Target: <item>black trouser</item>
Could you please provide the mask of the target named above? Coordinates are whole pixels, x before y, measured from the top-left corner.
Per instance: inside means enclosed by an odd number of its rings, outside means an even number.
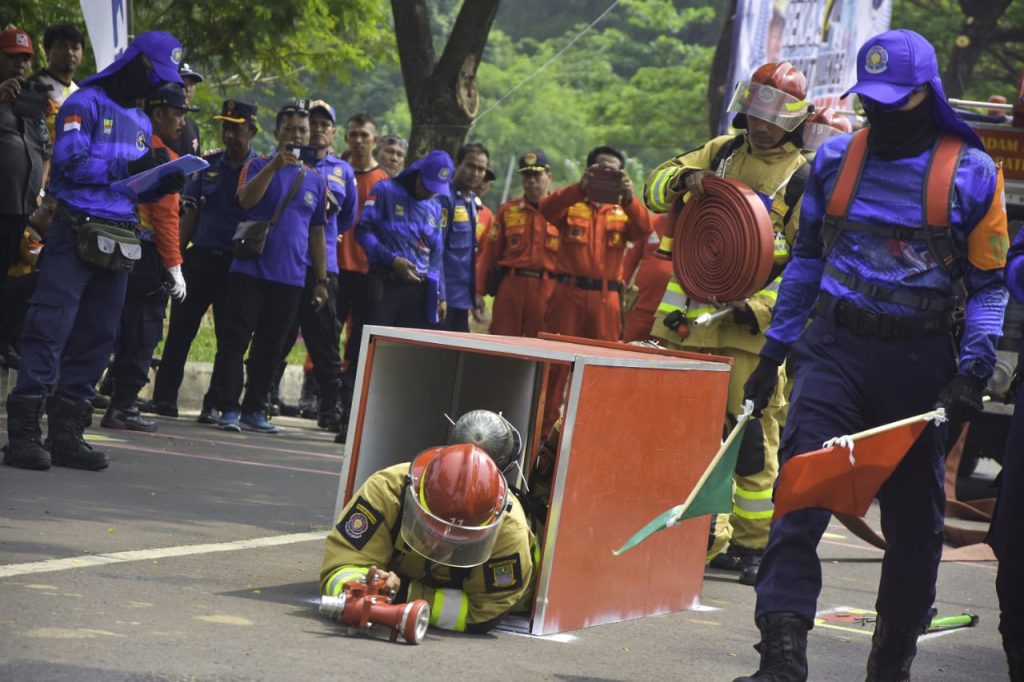
[[[370,319],[371,324],[411,328],[428,328],[432,326],[428,321],[426,314],[426,283],[411,283],[397,278],[390,269],[382,266],[371,266],[371,290],[372,312]]]
[[[155,243],[151,241],[141,241],[142,255],[129,274],[125,302],[122,311],[114,359],[108,371],[113,380],[112,406],[126,409],[132,406],[140,390],[148,381],[148,375],[154,350],[162,337],[164,317],[167,299],[163,284],[164,270]]]
[[[469,310],[460,308],[448,308],[445,320],[439,323],[436,327],[438,330],[461,332],[469,332]]]
[[[0,213],[0,294],[4,289],[4,283],[7,277],[7,273],[11,265],[17,260],[24,231],[27,224],[27,216],[21,215],[4,214]]]
[[[214,376],[219,377],[221,392],[220,411],[249,413],[265,410],[270,386],[285,342],[304,290],[300,287],[285,285],[239,273],[232,273],[228,275],[227,298],[227,311],[215,359]],[[238,405],[243,386],[243,356],[250,342],[249,371],[244,400]]]
[[[220,251],[194,246],[185,252],[182,270],[187,286],[187,295],[185,301],[172,303],[168,333],[154,387],[153,401],[176,405],[190,347],[198,331],[202,319],[209,307],[213,306],[214,325],[218,349],[221,344],[223,320],[226,314],[228,279],[228,272],[232,259],[231,251]],[[221,401],[220,378],[215,371],[210,380],[210,385],[203,399],[203,409],[217,408]]]
[[[298,313],[286,338],[291,341],[286,343],[279,358],[284,359],[295,342],[300,328],[307,349],[312,359],[314,372],[319,388],[319,404],[321,413],[329,412],[337,405],[341,378],[340,339],[340,331],[336,316],[336,305],[338,289],[338,276],[328,272],[328,300],[320,310],[316,310],[312,303],[314,293],[315,275],[312,269],[307,269],[306,283],[298,308]]]
[[[15,277],[8,277],[0,296],[0,350],[9,345],[17,348],[21,331],[28,308],[28,302],[34,291],[39,278],[39,273],[34,271],[28,274]]]
[[[344,354],[346,368],[343,378],[347,386],[353,382],[358,363],[363,327],[370,319],[372,313],[371,286],[369,274],[341,269],[338,276],[337,319],[343,326],[351,314],[351,323],[349,327]]]

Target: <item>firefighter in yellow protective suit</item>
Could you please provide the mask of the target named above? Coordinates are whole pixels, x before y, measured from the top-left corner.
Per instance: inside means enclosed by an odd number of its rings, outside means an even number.
[[[768,208],[775,233],[774,267],[765,288],[744,301],[706,303],[690,299],[673,274],[656,314],[651,334],[673,348],[710,352],[735,358],[728,391],[727,417],[731,422],[742,411],[743,385],[757,364],[781,279],[799,221],[799,203],[810,166],[802,154],[801,127],[809,112],[804,75],[787,62],[765,64],[756,70],[749,81],[738,83],[729,111],[737,113],[732,125],[744,133],[716,137],[700,148],[663,163],[647,179],[644,196],[648,209],[661,214],[702,195],[702,179],[710,174],[738,179],[759,194]],[[716,567],[740,571],[740,582],[752,585],[767,541],[772,513],[772,488],[778,472],[778,449],[785,404],[783,392],[785,381],[780,379],[775,397],[759,419],[751,421],[745,432],[734,475],[734,500],[732,513],[715,518],[707,556]],[[730,306],[733,313],[718,317],[704,325],[695,325],[696,317]],[[672,234],[667,230],[658,254],[671,259]]]
[[[321,595],[337,596],[343,592],[346,581],[386,579],[385,588],[396,604],[424,598],[431,606],[430,626],[460,632],[480,633],[490,630],[524,595],[531,584],[534,569],[531,553],[534,540],[523,510],[491,456],[471,443],[429,448],[411,462],[390,466],[371,475],[346,505],[337,524],[328,536],[320,578]]]

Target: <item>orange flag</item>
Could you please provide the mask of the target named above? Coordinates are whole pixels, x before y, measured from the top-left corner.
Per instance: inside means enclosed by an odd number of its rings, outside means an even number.
[[[928,425],[929,420],[939,417],[938,410],[927,413],[827,442],[822,449],[798,455],[788,460],[782,468],[775,493],[773,521],[789,512],[807,508],[823,508],[834,512],[863,517],[881,487]]]

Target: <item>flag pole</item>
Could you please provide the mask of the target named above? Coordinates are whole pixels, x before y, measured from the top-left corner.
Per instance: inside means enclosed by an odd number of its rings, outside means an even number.
[[[945,408],[938,408],[931,411],[875,427],[844,437],[844,438],[852,441],[856,441],[922,421],[929,421],[937,419],[946,420]]]

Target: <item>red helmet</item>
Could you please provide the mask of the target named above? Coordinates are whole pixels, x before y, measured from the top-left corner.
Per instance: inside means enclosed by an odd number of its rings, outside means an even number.
[[[489,558],[504,511],[508,505],[508,488],[504,477],[492,459],[485,451],[471,444],[457,444],[429,449],[417,456],[410,466],[410,480],[407,488],[401,529],[402,537],[414,551],[437,563],[466,567],[478,565]]]
[[[786,93],[798,100],[806,99],[807,92],[807,85],[806,78],[803,73],[787,61],[764,64],[754,71],[750,80],[754,82],[764,84]]]
[[[805,76],[789,62],[766,63],[754,71],[750,80],[738,82],[731,102],[727,111],[758,118],[790,132],[796,129],[809,113],[810,108],[806,100],[807,85]],[[734,124],[738,127],[745,127],[745,119]]]
[[[852,125],[848,118],[829,107],[826,107],[814,113],[807,118],[803,131],[804,150],[816,150],[824,141],[833,136],[851,133],[853,129]]]

